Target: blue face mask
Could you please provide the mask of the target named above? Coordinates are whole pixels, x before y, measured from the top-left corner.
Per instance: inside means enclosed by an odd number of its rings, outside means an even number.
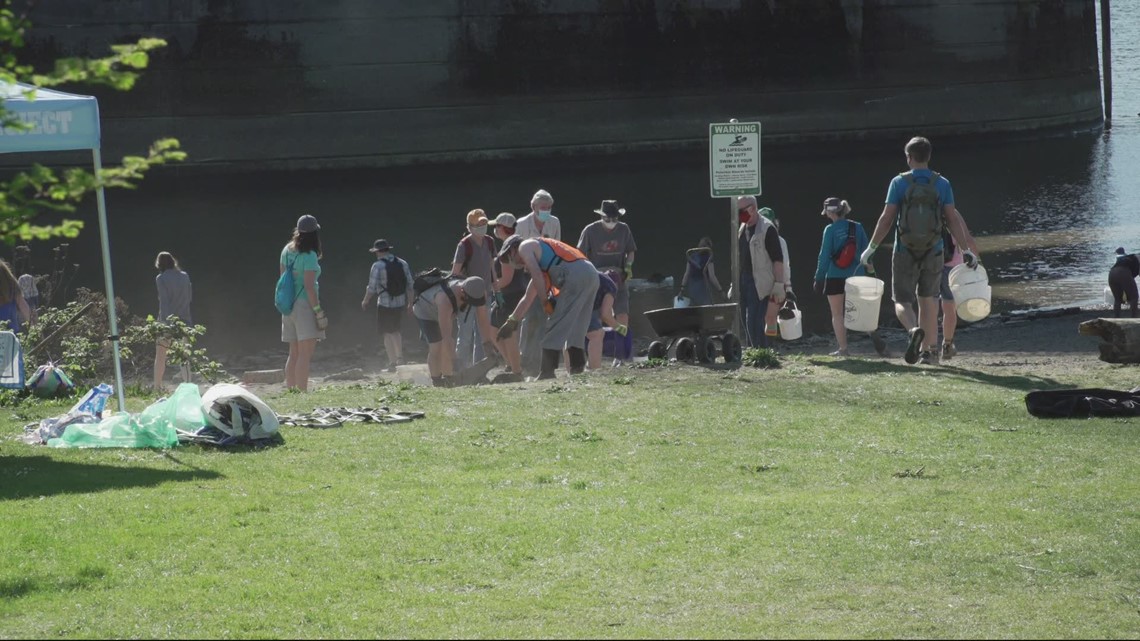
[[[551,215],[551,210],[541,210],[537,212],[537,216],[539,221],[546,222],[550,219]]]

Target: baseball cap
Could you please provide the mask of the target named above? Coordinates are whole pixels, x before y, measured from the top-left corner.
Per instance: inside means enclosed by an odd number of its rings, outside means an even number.
[[[479,226],[488,225],[488,219],[482,209],[474,209],[467,214],[467,224],[474,227]]]
[[[769,207],[763,207],[758,210],[759,214],[769,220],[775,222],[778,218],[774,211]]]
[[[499,225],[514,228],[517,224],[517,220],[515,216],[507,211],[499,214],[494,220],[488,222],[487,224],[492,226]]]
[[[517,249],[524,239],[519,234],[515,234],[505,239],[502,246],[496,258],[496,259],[501,261],[506,256],[508,256],[511,249]]]
[[[311,215],[302,215],[297,222],[296,227],[299,232],[308,233],[320,230],[320,227],[315,217]]]
[[[475,276],[471,276],[460,282],[460,286],[466,297],[469,305],[477,307],[485,304],[486,287],[485,282],[481,277]]]
[[[830,213],[833,214],[845,214],[849,209],[845,201],[838,197],[829,197],[824,200],[821,216],[825,216]]]

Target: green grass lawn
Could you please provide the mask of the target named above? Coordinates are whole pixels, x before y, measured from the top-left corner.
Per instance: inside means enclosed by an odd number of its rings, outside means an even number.
[[[450,390],[402,385],[369,385],[263,397],[279,413],[305,412],[315,407],[366,406],[425,411],[427,418],[403,424],[354,424],[332,429],[282,428],[285,444],[265,449],[62,450],[24,445],[17,438],[28,421],[62,413],[70,403],[5,408],[0,453],[0,638],[90,637],[307,638],[353,637],[578,638],[743,637],[1140,638],[1140,420],[1039,420],[1027,414],[1023,397],[1030,388],[1115,386],[1122,368],[1105,366],[1051,378],[857,360],[792,357],[779,370],[728,370],[683,366],[614,370],[550,382]],[[132,411],[154,399],[135,398]]]

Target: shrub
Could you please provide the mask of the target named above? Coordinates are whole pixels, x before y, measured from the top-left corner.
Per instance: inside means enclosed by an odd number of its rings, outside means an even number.
[[[778,354],[772,348],[749,348],[742,354],[742,363],[747,366],[762,368],[778,368],[781,366]]]

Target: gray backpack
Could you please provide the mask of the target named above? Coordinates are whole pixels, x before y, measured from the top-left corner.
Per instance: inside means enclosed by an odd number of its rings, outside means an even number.
[[[933,172],[928,183],[919,183],[914,180],[913,171],[900,174],[908,184],[900,209],[898,221],[900,244],[917,256],[923,256],[941,240],[944,227],[942,204],[936,185],[937,181],[940,176],[937,172]]]

